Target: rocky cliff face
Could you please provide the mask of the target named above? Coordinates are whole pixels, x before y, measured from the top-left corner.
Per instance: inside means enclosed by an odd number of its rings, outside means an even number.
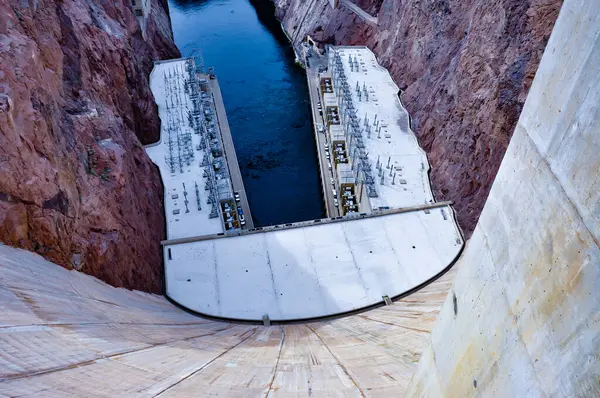
[[[562,0],[467,0],[459,1],[437,0],[352,0],[365,10],[378,17],[377,27],[366,24],[342,5],[336,10],[332,10],[328,0],[275,0],[278,16],[295,44],[301,41],[309,34],[318,42],[334,44],[367,45],[376,53],[381,64],[387,67],[403,93],[402,100],[412,117],[412,127],[427,153],[432,167],[431,178],[437,200],[453,200],[463,229],[469,235],[475,226],[515,126],[532,80],[561,5]]]
[[[114,285],[154,292],[161,291],[161,259],[158,243],[165,233],[161,199],[162,188],[158,174],[140,144],[155,141],[159,135],[159,118],[148,81],[153,59],[179,56],[173,41],[165,2],[151,0],[145,40],[132,10],[130,0],[103,1],[87,0],[0,0],[0,241],[37,252],[54,262],[92,274]]]

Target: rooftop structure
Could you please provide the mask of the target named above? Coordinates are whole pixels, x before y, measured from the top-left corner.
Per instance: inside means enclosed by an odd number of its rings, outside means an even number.
[[[140,25],[143,37],[146,39],[146,29],[147,19],[151,11],[152,3],[148,0],[131,0],[131,4],[133,9],[134,14]]]
[[[330,93],[323,92],[325,103],[333,107],[337,104],[345,138],[346,153],[352,169],[357,177],[356,183],[366,187],[360,201],[368,203],[371,209],[403,207],[426,203],[432,203],[434,199],[431,190],[428,176],[429,166],[426,155],[419,146],[418,142],[409,125],[409,115],[401,103],[398,95],[400,91],[387,70],[379,65],[374,54],[367,47],[330,47],[328,53],[328,72],[322,75],[322,80],[332,77],[335,100],[332,99]],[[340,140],[340,126],[330,125],[330,140]]]
[[[344,313],[381,303],[384,296],[396,297],[439,275],[453,263],[464,245],[450,206],[441,204],[435,208],[401,212],[391,212],[353,220],[321,220],[270,228],[268,232],[245,233],[241,235],[188,242],[164,242],[166,294],[179,304],[198,313],[232,319],[260,321],[266,315],[272,320],[292,320],[314,318]]]
[[[167,222],[167,238],[173,239],[191,236],[215,234],[240,227],[228,165],[221,137],[221,128],[216,114],[214,101],[207,75],[200,74],[193,58],[156,62],[150,77],[150,84],[158,106],[161,120],[161,137],[158,143],[146,147],[147,153],[160,170],[165,190],[165,210]]]

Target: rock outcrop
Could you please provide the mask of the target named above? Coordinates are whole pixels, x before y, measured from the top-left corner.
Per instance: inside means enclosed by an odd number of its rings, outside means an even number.
[[[431,1],[409,0],[352,0],[366,11],[378,17],[378,26],[370,26],[342,5],[336,10],[332,9],[328,0],[275,0],[278,17],[296,46],[309,34],[317,41],[324,44],[366,45],[374,51],[382,65],[386,66],[402,91],[402,100],[412,117],[412,126],[431,163],[431,180],[437,200],[454,200],[460,223],[468,236],[474,228],[508,144],[562,2],[558,0],[471,0],[457,1],[437,0]]]
[[[162,187],[157,170],[146,155],[141,144],[157,140],[159,135],[159,118],[148,81],[153,59],[179,56],[173,41],[165,1],[150,0],[145,41],[129,0],[103,1],[81,0],[42,0],[36,1],[0,0],[0,241],[40,253],[49,260],[93,275],[113,285],[160,293],[162,286],[162,267],[159,241],[164,235],[164,218],[161,199]]]

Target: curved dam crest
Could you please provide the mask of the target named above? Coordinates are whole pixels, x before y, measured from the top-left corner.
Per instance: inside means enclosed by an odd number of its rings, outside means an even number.
[[[218,318],[260,322],[265,316],[272,321],[294,321],[330,317],[363,310],[383,303],[385,297],[396,298],[427,284],[449,269],[462,251],[463,241],[453,217],[446,219],[442,213],[453,214],[450,206],[442,205],[438,208],[377,215],[359,219],[331,222],[327,220],[249,234],[178,243],[164,242],[166,295],[178,304],[193,312]]]

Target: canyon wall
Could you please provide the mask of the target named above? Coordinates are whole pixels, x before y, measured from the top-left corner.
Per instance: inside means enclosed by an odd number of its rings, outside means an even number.
[[[296,46],[309,34],[319,43],[330,44],[366,45],[374,51],[380,63],[387,68],[402,91],[402,100],[412,117],[412,126],[431,163],[431,180],[437,200],[454,200],[460,224],[468,236],[474,228],[510,139],[561,4],[561,0],[469,0],[459,1],[437,0],[352,0],[357,5],[378,18],[378,26],[368,25],[342,4],[334,11],[327,0],[274,0],[278,17]]]
[[[148,80],[154,59],[180,56],[172,39],[166,1],[151,0],[146,23],[146,41],[132,10],[130,0],[103,1],[83,0],[38,0],[34,1],[0,0],[0,241],[36,252],[56,263],[94,275],[113,285],[155,292],[162,290],[162,265],[158,243],[164,235],[164,218],[161,200],[162,187],[157,171],[140,144],[158,140],[160,123]]]
[[[451,290],[437,320],[428,348],[424,352],[407,396],[455,397],[478,396],[516,397],[599,397],[600,393],[600,77],[600,0],[565,0],[511,141],[475,231],[457,265],[458,271]]]

